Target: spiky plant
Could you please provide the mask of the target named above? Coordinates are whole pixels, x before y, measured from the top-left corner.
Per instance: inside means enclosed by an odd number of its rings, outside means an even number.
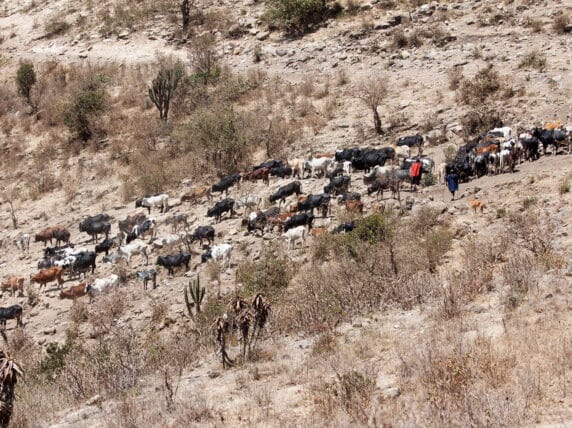
[[[10,426],[9,425],[13,409],[13,404],[15,396],[14,388],[17,382],[17,376],[23,376],[23,372],[19,365],[6,353],[0,350],[0,425],[2,428]]]
[[[192,307],[194,307],[197,314],[201,312],[201,305],[203,300],[206,293],[205,288],[200,286],[200,282],[199,278],[189,281],[188,290],[185,286],[184,293],[185,302],[189,316],[193,317]],[[189,295],[191,296],[192,302],[189,299]]]

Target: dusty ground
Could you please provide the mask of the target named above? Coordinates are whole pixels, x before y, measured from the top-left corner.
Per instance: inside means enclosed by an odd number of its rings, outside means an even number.
[[[390,29],[362,30],[386,21],[395,13],[366,7],[357,18],[345,17],[301,39],[284,39],[278,32],[260,38],[265,29],[258,19],[263,5],[227,2],[219,3],[219,9],[238,7],[253,24],[250,32],[237,40],[225,38],[225,29],[212,30],[220,39],[218,44],[224,63],[238,73],[256,69],[298,85],[309,75],[323,82],[327,75],[333,82],[341,69],[350,76],[350,83],[338,99],[335,117],[316,134],[307,132],[293,154],[305,158],[311,149],[325,151],[352,144],[387,145],[394,141],[367,133],[367,141],[360,141],[357,123],[370,128],[370,114],[351,93],[359,80],[383,74],[391,82],[386,104],[379,107],[385,124],[396,110],[407,118],[403,131],[415,130],[430,117],[436,129],[445,124],[449,143],[461,144],[459,117],[463,109],[455,103],[455,92],[448,89],[447,71],[454,65],[464,64],[464,73],[470,76],[490,61],[515,89],[524,89],[526,94],[506,101],[502,107],[509,126],[530,125],[557,118],[572,123],[571,37],[553,35],[549,26],[556,11],[572,11],[572,3],[565,1],[521,6],[523,2],[462,2],[451,5],[448,19],[436,22],[449,34],[457,37],[440,49],[427,43],[404,54],[391,48]],[[408,311],[392,309],[336,327],[336,335],[346,352],[336,361],[326,359],[318,364],[309,355],[315,337],[274,335],[263,343],[264,360],[237,370],[222,370],[217,355],[206,355],[192,365],[179,382],[178,399],[196,393],[211,406],[219,424],[321,425],[320,415],[314,413],[310,391],[329,366],[349,367],[354,357],[376,368],[376,395],[399,387],[398,350],[423,338],[426,326],[434,321],[432,305]],[[20,59],[71,63],[118,64],[129,69],[154,63],[158,51],[186,58],[186,49],[168,40],[167,23],[158,19],[157,26],[103,39],[95,29],[73,29],[65,36],[45,39],[41,23],[51,15],[75,8],[74,1],[55,1],[31,8],[29,2],[10,1],[4,3],[0,19],[2,80],[9,83]],[[571,174],[572,155],[564,154],[520,165],[515,173],[484,177],[461,185],[461,198],[453,203],[443,185],[430,186],[417,195],[402,194],[415,199],[413,211],[426,204],[442,209],[454,227],[493,237],[503,221],[497,218],[497,208],[513,209],[530,197],[559,225],[555,246],[569,265],[572,258],[571,192],[560,196],[558,186]],[[134,212],[133,202],[121,203],[119,177],[98,178],[88,170],[97,161],[84,153],[67,166],[73,170],[83,157],[87,168],[75,197],[68,203],[64,191],[56,191],[37,200],[14,201],[20,229],[14,231],[6,203],[0,213],[4,239],[0,256],[0,276],[32,274],[42,253],[42,244],[32,243],[29,254],[20,253],[11,241],[20,232],[34,233],[52,224],[68,226],[74,243],[88,247],[87,235],[79,233],[77,224],[84,216],[105,211],[113,216],[113,233],[119,220]],[[207,283],[195,244],[190,272],[170,278],[161,269],[158,289],[143,292],[141,283],[133,278],[119,290],[128,307],[119,322],[143,329],[149,325],[154,304],[167,303],[172,324],[163,330],[165,334],[188,322],[181,289],[197,274]],[[59,292],[52,284],[35,307],[25,309],[26,330],[38,344],[64,341],[72,302],[57,299]],[[487,295],[467,309],[464,334],[501,340],[507,329],[499,289]],[[221,274],[223,295],[234,293],[235,268],[242,259],[257,257],[267,240],[244,236],[239,217],[214,225],[220,234],[215,243],[230,242],[235,246],[231,268]],[[85,405],[46,416],[45,426],[110,426],[119,403],[110,399],[99,406]],[[206,217],[207,204],[192,206],[177,202],[187,186],[172,190],[171,209],[167,214],[151,213],[159,222],[159,237],[170,232],[164,221],[173,214],[189,213],[190,227],[215,223]],[[568,269],[567,284],[551,284],[549,275],[532,299],[537,308],[543,306],[543,296],[560,286],[555,298],[561,306],[561,331],[569,331],[572,321],[570,314],[571,277]],[[572,424],[572,400],[555,394],[551,404],[540,410],[535,423],[544,426],[566,426]],[[230,191],[231,198],[254,193],[264,198],[290,180],[272,180],[269,187],[248,183]],[[509,12],[510,20],[495,26],[479,27],[477,20],[485,5]],[[535,49],[546,54],[547,66],[544,72],[518,68],[523,56]],[[161,380],[151,378],[142,386],[138,400],[152,400]],[[468,200],[478,188],[478,197],[489,204],[483,216],[469,211]],[[303,191],[317,193],[326,182],[322,179],[304,179]],[[524,24],[529,16],[545,22],[544,31],[535,34]],[[22,132],[18,135],[30,150],[43,138]],[[305,260],[311,240],[289,254],[295,260]],[[26,304],[27,298],[2,295],[1,305]],[[425,154],[441,163],[444,146],[427,148]],[[458,268],[458,244],[450,251],[447,267]],[[336,208],[331,219],[320,219],[318,225],[335,225],[343,210]],[[96,277],[109,276],[113,266],[98,262]],[[353,174],[352,189],[365,191],[360,174]],[[429,17],[420,13],[413,27],[424,28]],[[256,45],[262,50],[262,62],[254,64],[252,58]],[[132,273],[145,264],[137,255],[130,265]],[[482,59],[474,59],[475,47],[481,47]],[[89,327],[83,326],[79,334],[89,338]],[[207,294],[215,291],[216,283],[209,283]],[[366,209],[374,199],[365,197]],[[80,11],[69,13],[70,22]]]

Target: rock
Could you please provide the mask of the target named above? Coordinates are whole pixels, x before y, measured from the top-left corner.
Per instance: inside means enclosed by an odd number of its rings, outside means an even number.
[[[228,30],[228,35],[232,37],[236,37],[240,36],[243,32],[241,26],[238,24],[233,24]]]
[[[80,53],[79,56],[79,58],[83,59],[87,58],[87,53]]]
[[[375,23],[373,28],[375,29],[373,30],[381,30],[386,29],[391,27],[391,25],[389,22],[385,21],[381,21],[376,23]]]
[[[121,40],[125,40],[128,39],[129,35],[129,31],[125,30],[125,31],[120,32],[117,37],[117,38]]]
[[[284,49],[277,49],[275,52],[277,56],[283,57],[283,56],[287,55],[288,52]]]
[[[401,393],[400,388],[396,387],[391,387],[382,391],[382,394],[386,399],[395,398],[399,397]]]
[[[256,35],[256,39],[260,41],[267,39],[270,34],[268,31],[265,31],[261,32]]]
[[[407,59],[411,56],[410,53],[406,50],[402,50],[400,53],[400,58],[403,59]]]
[[[43,330],[43,334],[48,335],[54,335],[56,332],[56,328],[48,328]]]
[[[89,406],[98,404],[98,403],[102,401],[101,396],[98,394],[97,394],[85,402],[85,405]]]

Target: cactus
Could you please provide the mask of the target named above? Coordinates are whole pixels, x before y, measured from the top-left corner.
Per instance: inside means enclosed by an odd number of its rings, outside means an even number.
[[[194,306],[197,314],[201,312],[200,306],[204,298],[206,291],[204,287],[200,287],[200,282],[198,278],[189,282],[188,289],[185,286],[184,293],[185,302],[189,316],[193,317],[192,309]],[[189,301],[189,293],[192,299],[192,302]]]

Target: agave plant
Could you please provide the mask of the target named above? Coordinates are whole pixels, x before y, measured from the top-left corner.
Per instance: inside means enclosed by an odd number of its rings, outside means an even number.
[[[6,353],[0,350],[0,425],[2,428],[10,426],[9,425],[13,409],[13,403],[15,396],[14,388],[17,382],[17,376],[23,376],[23,372],[19,365]]]

